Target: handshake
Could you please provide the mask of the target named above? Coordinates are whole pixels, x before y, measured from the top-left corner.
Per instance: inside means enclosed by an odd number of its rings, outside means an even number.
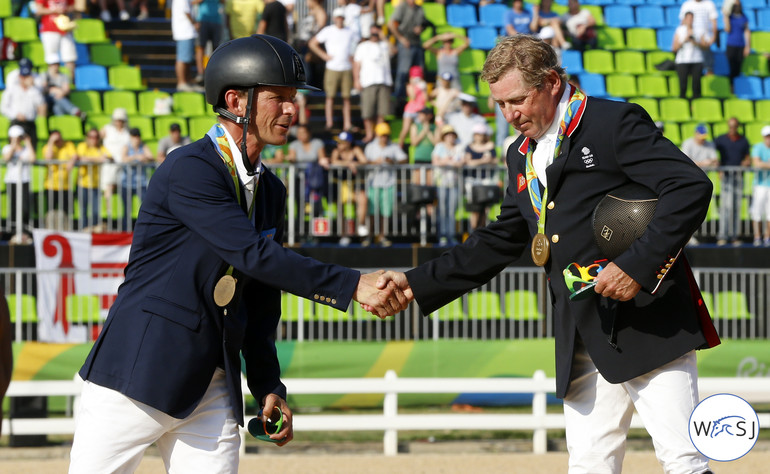
[[[370,312],[383,319],[406,309],[414,297],[405,274],[401,272],[379,270],[375,272],[361,275],[358,285],[352,298],[359,303],[363,309]]]

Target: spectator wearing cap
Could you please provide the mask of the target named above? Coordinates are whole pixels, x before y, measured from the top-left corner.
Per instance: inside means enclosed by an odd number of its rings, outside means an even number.
[[[446,77],[446,74],[451,75],[451,86],[456,89],[460,90],[461,86],[459,76],[459,57],[462,52],[469,47],[470,41],[467,36],[452,32],[448,32],[431,37],[423,43],[423,48],[436,56],[437,72],[437,77]],[[440,47],[436,47],[436,43],[440,41],[441,43]],[[455,47],[455,43],[459,44]]]
[[[41,91],[34,83],[35,79],[32,74],[32,62],[24,57],[19,63],[18,74],[18,81],[10,82],[3,93],[0,102],[0,112],[11,121],[11,125],[20,125],[30,140],[34,150],[37,145],[37,131],[35,121],[38,116],[45,117],[47,113],[47,108],[44,96]]]
[[[44,160],[49,162],[44,186],[49,213],[53,211],[60,211],[58,220],[53,227],[64,228],[66,222],[69,227],[69,220],[65,218],[70,212],[75,198],[70,190],[70,172],[77,160],[76,149],[73,142],[64,140],[59,130],[50,130],[49,138],[42,151]]]
[[[701,123],[696,126],[694,131],[694,135],[683,142],[681,148],[682,152],[688,156],[697,165],[702,168],[710,168],[718,165],[718,161],[717,152],[714,144],[708,140],[708,129],[706,125]]]
[[[154,167],[154,156],[148,146],[143,142],[140,130],[132,127],[129,131],[130,140],[123,152],[123,162],[120,171],[119,187],[124,206],[121,231],[129,231],[133,229],[130,224],[137,208],[134,198],[138,196],[140,203],[146,193],[149,179],[148,172],[150,168]]]
[[[376,169],[370,171],[367,178],[367,183],[369,214],[373,216],[374,228],[372,235],[376,235],[375,241],[386,247],[392,244],[385,236],[389,229],[389,219],[393,214],[395,203],[396,172],[393,166],[406,162],[407,157],[402,148],[390,141],[391,127],[386,123],[380,123],[375,126],[376,139],[366,145],[364,152],[368,165],[374,165]],[[363,243],[367,246],[370,242],[366,239]]]
[[[497,166],[498,162],[495,145],[489,138],[491,134],[489,127],[486,123],[475,123],[472,128],[472,141],[464,148],[464,171],[466,190],[466,196],[470,199],[473,186],[478,185],[497,185]],[[471,230],[486,225],[485,218],[485,207],[469,203],[468,207],[471,212],[470,219]]]
[[[365,134],[363,141],[367,143],[374,139],[374,123],[383,123],[384,119],[390,112],[390,98],[393,84],[390,63],[391,57],[395,50],[382,35],[381,27],[372,24],[368,40],[360,42],[355,50],[353,66],[353,75],[354,87],[360,91],[360,102]]]
[[[10,207],[9,220],[19,233],[28,222],[29,214],[30,179],[30,166],[35,160],[35,150],[29,136],[21,125],[13,124],[8,131],[9,143],[2,148],[2,158],[6,168],[4,180],[9,198]]]
[[[761,129],[762,141],[754,145],[751,152],[752,166],[760,171],[755,172],[751,214],[755,246],[763,245],[766,247],[770,246],[770,125],[766,125]],[[764,238],[762,241],[762,222],[764,220]]]
[[[157,148],[156,161],[159,163],[163,162],[170,152],[180,147],[191,143],[191,139],[187,136],[183,136],[181,132],[181,126],[177,123],[171,123],[169,127],[169,134],[159,140]]]
[[[464,147],[471,143],[473,136],[473,126],[478,123],[486,124],[485,120],[477,111],[476,97],[462,92],[458,97],[461,105],[460,111],[453,113],[447,115],[447,123],[453,127],[457,134],[459,143]]]
[[[414,66],[424,66],[424,51],[420,36],[424,28],[425,16],[422,6],[417,4],[415,0],[403,0],[398,4],[389,20],[388,31],[392,33],[396,39],[398,49],[395,85],[395,98],[401,98],[405,97],[410,68]]]
[[[68,69],[71,81],[73,76],[77,59],[77,52],[72,32],[76,26],[75,22],[70,19],[69,15],[73,14],[75,10],[75,0],[35,0],[36,8],[35,14],[40,20],[40,39],[43,47],[45,61],[49,66],[49,71],[54,64],[58,71],[58,65],[63,62]]]
[[[355,223],[350,223],[346,215],[346,224],[343,230],[343,236],[339,244],[346,245],[350,243],[350,236],[357,232],[359,237],[366,238],[369,233],[366,222],[368,202],[365,187],[365,171],[359,167],[366,165],[367,159],[362,149],[355,144],[353,133],[344,130],[335,139],[337,143],[331,155],[331,164],[335,167],[342,167],[337,175],[340,186],[340,200],[343,205],[355,203]]]
[[[459,108],[459,102],[458,98],[461,91],[453,86],[454,76],[450,72],[445,72],[438,75],[438,79],[435,86],[430,93],[430,98],[433,102],[436,108],[436,119],[439,126],[444,124],[448,114],[456,112]]]
[[[404,108],[402,127],[399,136],[399,146],[403,148],[412,123],[416,118],[418,111],[424,109],[428,101],[427,88],[427,84],[424,79],[422,67],[418,66],[412,66],[409,73],[410,78],[407,87],[407,94],[408,100]]]
[[[351,30],[344,26],[344,8],[335,8],[332,13],[332,24],[323,28],[309,41],[308,45],[311,50],[326,62],[326,68],[324,76],[325,108],[325,114],[326,128],[330,130],[333,126],[333,101],[338,89],[342,98],[343,108],[343,130],[352,130],[350,97],[353,86],[353,63],[354,49],[358,41],[357,35]]]
[[[125,148],[129,144],[130,140],[128,125],[128,115],[126,109],[122,108],[115,108],[112,113],[111,118],[111,122],[104,125],[101,130],[100,133],[103,146],[107,149],[112,161],[101,166],[100,186],[106,201],[108,212],[112,212],[112,197],[116,188],[119,169],[118,164],[123,162]]]
[[[459,174],[458,169],[462,167],[464,162],[463,148],[457,141],[457,133],[451,125],[443,125],[440,130],[440,141],[436,144],[432,153],[432,163],[435,169],[435,181],[438,191],[438,233],[440,245],[456,244],[456,233],[455,216],[459,199]]]

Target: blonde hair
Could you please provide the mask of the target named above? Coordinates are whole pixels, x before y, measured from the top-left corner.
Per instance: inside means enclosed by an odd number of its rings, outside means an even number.
[[[513,36],[505,37],[489,52],[481,73],[481,79],[491,84],[495,83],[512,70],[518,70],[525,85],[531,88],[540,89],[544,86],[551,71],[557,71],[563,83],[567,82],[566,72],[561,65],[554,49],[548,44],[541,40],[528,35],[518,34]]]

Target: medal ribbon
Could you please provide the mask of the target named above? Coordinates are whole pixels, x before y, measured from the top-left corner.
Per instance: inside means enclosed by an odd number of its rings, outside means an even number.
[[[546,210],[541,204],[547,200],[548,191],[546,186],[541,197],[539,180],[534,167],[532,158],[535,147],[533,140],[529,139],[526,157],[526,178],[528,191],[533,207],[534,212],[538,217],[538,233],[545,234],[545,218]],[[560,123],[554,151],[554,160],[558,157],[564,137],[571,133],[570,125],[572,121],[582,110],[585,104],[586,95],[579,89],[570,85],[570,91],[571,95],[564,115]]]
[[[237,200],[240,206],[241,202],[240,182],[231,149],[224,129],[220,123],[216,123],[206,134],[213,141],[220,157],[227,168],[235,186]],[[250,220],[252,219],[258,184],[259,184],[259,175],[257,175],[257,180],[254,188],[252,201],[248,211],[248,216]],[[234,269],[231,264],[225,274],[232,275]]]

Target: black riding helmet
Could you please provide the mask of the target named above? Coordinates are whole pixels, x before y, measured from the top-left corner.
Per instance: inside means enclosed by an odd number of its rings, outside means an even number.
[[[297,52],[287,43],[277,38],[266,35],[253,35],[232,40],[220,45],[211,55],[204,73],[204,79],[206,99],[216,113],[239,124],[243,124],[243,135],[241,150],[244,164],[251,175],[255,173],[246,153],[246,133],[251,114],[254,88],[258,86],[277,86],[292,87],[300,89],[320,90],[307,84],[303,63]],[[238,116],[227,110],[223,102],[225,92],[230,89],[248,89],[248,98],[245,116]]]

